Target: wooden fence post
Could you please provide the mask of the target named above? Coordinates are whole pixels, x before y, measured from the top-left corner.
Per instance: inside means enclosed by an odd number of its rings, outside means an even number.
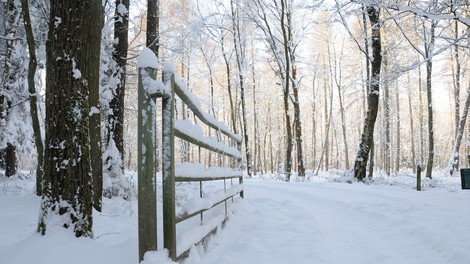
[[[156,109],[155,100],[150,97],[143,84],[143,79],[149,77],[155,80],[156,69],[152,68],[139,68],[138,83],[138,229],[139,251],[139,261],[143,260],[146,251],[157,251],[156,194],[155,155],[156,148],[155,141]]]
[[[417,191],[421,191],[421,170],[422,170],[420,165],[418,165],[417,168],[417,185],[416,187]]]
[[[168,249],[170,258],[175,261],[177,256],[176,247],[176,230],[175,207],[175,184],[174,145],[174,128],[173,124],[174,114],[174,91],[175,81],[174,72],[163,70],[163,81],[165,85],[171,82],[171,90],[169,95],[165,95],[162,100],[162,166],[162,176],[163,194],[162,192],[163,204],[163,217],[164,247]]]

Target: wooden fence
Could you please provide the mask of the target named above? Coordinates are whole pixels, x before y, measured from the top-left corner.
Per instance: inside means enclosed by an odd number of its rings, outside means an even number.
[[[156,183],[155,159],[156,155],[156,118],[157,98],[161,98],[162,106],[162,165],[163,237],[164,247],[168,249],[170,258],[176,260],[188,253],[189,249],[185,247],[177,248],[176,233],[176,224],[199,215],[202,224],[204,212],[221,204],[225,204],[224,222],[227,217],[227,200],[231,199],[238,194],[243,198],[243,180],[241,168],[241,137],[230,131],[225,124],[217,120],[211,115],[203,111],[197,98],[187,90],[184,84],[177,79],[171,66],[166,66],[163,70],[163,82],[155,79],[156,65],[140,63],[139,68],[138,119],[138,207],[139,241],[139,260],[143,260],[143,255],[148,251],[157,250]],[[200,153],[201,148],[218,154],[221,167],[211,167],[204,169],[200,159],[197,163],[182,163],[177,166],[175,162],[175,137],[179,138],[198,147]],[[199,196],[177,215],[175,205],[175,182],[199,182]],[[195,117],[195,124],[188,120],[175,121],[175,95],[193,112]],[[223,181],[223,189],[204,198],[203,183],[208,181]],[[207,126],[206,131],[211,129],[216,132],[217,138],[213,138],[206,136],[199,124]],[[208,235],[216,230],[216,226],[207,230],[196,243],[203,241]],[[150,56],[147,52],[144,56]]]

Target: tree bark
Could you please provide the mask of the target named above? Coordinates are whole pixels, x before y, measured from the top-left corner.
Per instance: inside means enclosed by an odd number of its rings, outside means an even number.
[[[411,144],[412,164],[412,169],[413,173],[416,173],[416,159],[415,140],[414,125],[414,121],[412,103],[411,89],[408,89],[408,105],[409,109],[410,125],[410,134]],[[410,86],[411,84],[409,80],[409,74],[408,77],[408,82]]]
[[[6,50],[2,84],[5,91],[9,91],[9,93],[13,93],[13,87],[16,80],[16,69],[12,62],[13,56],[15,49],[16,40],[12,39],[6,41]],[[17,1],[9,0],[6,3],[6,16],[4,28],[5,28],[5,36],[15,37],[19,26],[21,13],[21,7]],[[5,158],[5,175],[8,177],[15,175],[17,171],[16,144],[15,140],[6,141]],[[11,97],[5,97],[2,92],[0,99],[1,108],[0,119],[7,120],[10,113],[10,109],[12,104]]]
[[[434,136],[433,117],[432,94],[432,65],[433,67],[432,56],[435,39],[435,28],[437,24],[437,21],[432,21],[430,31],[430,42],[425,45],[426,72],[426,80],[428,111],[428,156],[426,170],[426,177],[432,178],[432,173],[434,158]]]
[[[247,173],[251,178],[252,174],[251,153],[249,145],[248,125],[247,120],[245,93],[244,67],[245,53],[245,45],[243,45],[241,37],[244,32],[241,32],[240,25],[241,21],[239,15],[239,11],[238,2],[235,4],[235,0],[231,0],[232,29],[234,34],[233,39],[237,65],[238,69],[238,79],[240,91],[241,103],[242,111],[243,133],[244,137],[245,149],[246,165]]]
[[[49,23],[49,32],[46,49],[47,56],[46,73],[46,117],[45,121],[46,131],[45,145],[44,180],[41,205],[41,213],[38,226],[38,232],[45,234],[49,214],[61,216],[58,221],[66,228],[72,225],[75,236],[92,236],[93,179],[90,152],[89,119],[90,110],[88,97],[91,90],[98,89],[98,83],[100,55],[101,26],[102,8],[101,2],[88,0],[76,1],[67,1],[51,0],[51,9]]]
[[[109,104],[112,114],[108,118],[108,125],[107,140],[109,146],[109,140],[114,140],[116,147],[120,154],[121,161],[117,164],[113,164],[112,166],[118,166],[122,173],[124,169],[124,134],[123,136],[124,128],[124,106],[126,82],[126,69],[128,46],[129,4],[129,0],[116,0],[116,4],[114,37],[118,40],[115,46],[115,52],[113,56],[119,68],[118,73],[119,82],[115,89],[113,98]],[[110,167],[108,170],[113,171]]]
[[[28,79],[28,88],[29,94],[30,110],[32,121],[32,125],[34,133],[35,144],[38,157],[37,159],[36,176],[36,191],[37,195],[41,195],[41,187],[43,175],[44,147],[39,120],[38,104],[37,104],[39,95],[37,93],[35,86],[35,75],[37,67],[36,50],[30,15],[28,0],[22,0],[22,11],[23,15],[29,54]]]
[[[384,169],[386,174],[390,176],[391,172],[391,139],[390,116],[390,99],[389,84],[388,79],[384,85],[384,107],[383,105],[384,111],[385,135],[384,154],[383,152],[384,164]],[[383,69],[385,72],[386,76],[388,72],[388,54],[387,49],[384,49],[383,64]]]
[[[397,118],[396,131],[396,154],[395,173],[398,173],[400,168],[401,145],[401,129],[400,110],[399,90],[398,85],[396,88],[396,114]]]
[[[360,182],[366,177],[367,161],[368,163],[369,154],[373,138],[375,124],[377,116],[379,100],[380,75],[382,56],[381,40],[380,35],[380,28],[381,24],[380,19],[380,8],[377,6],[369,6],[365,8],[371,24],[371,46],[372,50],[371,73],[371,80],[369,84],[369,89],[367,97],[368,105],[368,109],[365,122],[358,153],[356,157],[354,169],[354,175]]]
[[[160,0],[148,0],[147,13],[147,27],[146,46],[153,51],[158,59],[159,53],[159,48],[160,44],[159,42],[160,38],[159,29],[159,14]]]
[[[463,112],[461,118],[460,116],[459,125],[457,130],[457,134],[455,139],[454,144],[449,161],[449,175],[453,177],[453,174],[458,172],[459,160],[459,154],[461,143],[463,136],[466,123],[470,104],[470,83],[469,86],[467,90]]]

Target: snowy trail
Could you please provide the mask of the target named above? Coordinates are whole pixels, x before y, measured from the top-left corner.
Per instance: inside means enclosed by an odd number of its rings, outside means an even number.
[[[242,201],[224,229],[211,241],[206,252],[202,254],[194,254],[184,263],[258,263],[427,263],[470,263],[470,192],[450,192],[446,190],[433,190],[419,193],[413,190],[384,186],[368,186],[361,184],[319,184],[289,183],[251,180],[245,183],[246,200]]]

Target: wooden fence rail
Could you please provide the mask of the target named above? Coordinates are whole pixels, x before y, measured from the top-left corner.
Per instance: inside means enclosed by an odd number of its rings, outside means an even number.
[[[163,237],[164,247],[168,249],[170,258],[176,260],[187,254],[188,249],[184,248],[177,249],[176,232],[176,224],[198,215],[203,221],[203,213],[225,202],[225,211],[224,222],[227,217],[227,201],[238,195],[243,198],[243,177],[241,169],[241,137],[230,131],[225,124],[217,120],[202,109],[197,98],[187,90],[184,84],[177,79],[171,66],[164,66],[162,81],[155,80],[156,65],[147,62],[152,55],[145,49],[139,57],[138,132],[138,178],[139,260],[143,259],[145,252],[157,249],[156,220],[156,199],[155,158],[156,142],[155,138],[156,116],[156,98],[161,98],[162,104],[162,165]],[[179,138],[196,146],[219,154],[223,168],[211,167],[204,169],[200,163],[191,163],[179,164],[177,169],[175,161],[175,137]],[[176,193],[175,188],[176,182],[199,182],[199,198],[204,206],[187,209],[176,215],[175,200]],[[176,96],[191,110],[200,122],[193,124],[189,120],[175,121],[175,100]],[[203,196],[203,183],[208,181],[223,181],[223,189],[207,197]],[[203,124],[216,131],[217,138],[206,137],[198,124]],[[232,168],[225,167],[226,159],[230,159]],[[215,231],[211,229],[201,238],[201,242],[210,233]],[[230,186],[226,185],[230,180]],[[239,181],[234,183],[234,179]]]

